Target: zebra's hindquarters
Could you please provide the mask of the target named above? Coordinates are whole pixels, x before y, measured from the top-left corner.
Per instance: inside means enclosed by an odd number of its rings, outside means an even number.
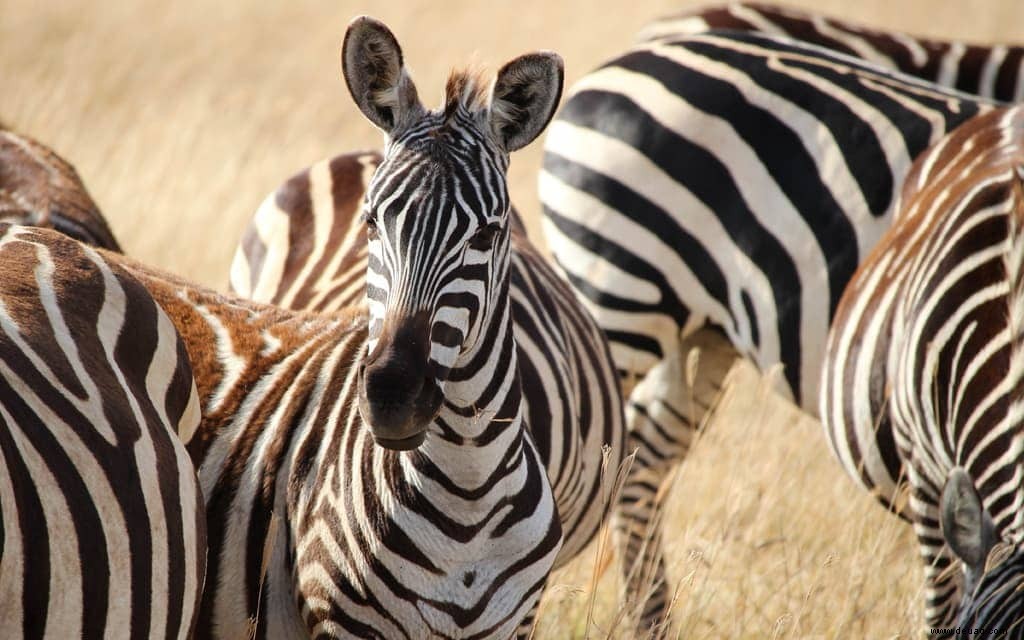
[[[182,441],[191,435],[199,421],[198,403],[188,358],[174,326],[139,283],[98,253],[54,232],[2,225],[0,231],[0,486],[2,553],[0,557],[0,623],[8,637],[115,637],[187,638],[192,631],[205,574],[205,517],[195,472]]]
[[[953,623],[995,630],[1019,638],[1022,524],[1021,466],[1024,452],[1020,431],[1024,351],[1020,348],[1024,282],[1024,181],[1024,109],[1018,107],[989,112],[963,124],[918,158],[907,177],[896,222],[850,283],[839,306],[826,353],[821,398],[823,424],[832,449],[848,473],[884,500],[904,474],[908,498],[892,505],[913,524],[925,573],[925,612],[928,626],[952,628]],[[998,540],[1002,553],[988,557]]]
[[[785,391],[804,409],[815,414],[821,359],[830,319],[843,289],[859,263],[889,225],[901,183],[913,159],[948,130],[988,106],[984,102],[817,47],[751,33],[715,32],[637,45],[580,80],[549,129],[539,187],[549,248],[609,338],[615,363],[624,377],[640,377],[676,350],[681,336],[708,324],[720,328],[737,350],[763,369],[782,362]]]

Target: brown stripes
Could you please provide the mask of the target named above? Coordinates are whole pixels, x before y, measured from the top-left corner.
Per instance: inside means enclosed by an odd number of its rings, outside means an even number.
[[[6,593],[21,593],[25,637],[41,637],[44,624],[49,633],[80,620],[82,637],[185,637],[194,622],[205,563],[204,525],[196,478],[176,433],[192,394],[191,371],[173,331],[160,337],[158,325],[171,326],[144,288],[122,270],[56,232],[0,225],[0,298],[4,328],[0,336],[0,408],[10,418],[0,420],[0,447],[15,493],[2,501],[19,519],[4,522],[6,541],[21,540],[21,557],[4,554],[3,565],[20,564],[21,584],[5,583]],[[167,599],[155,598],[154,568],[166,574]],[[81,593],[55,593],[53,589],[69,589],[74,581],[81,581]],[[59,492],[40,490],[51,477]],[[0,571],[0,580],[12,581],[13,571]],[[125,526],[109,520],[106,514],[118,514]],[[81,601],[80,610],[69,609],[75,597]],[[167,395],[151,397],[147,382],[158,392]]]
[[[122,263],[138,278],[172,319],[188,350],[204,412],[202,423],[188,447],[197,467],[208,468],[215,478],[206,488],[207,529],[209,552],[206,589],[197,625],[200,638],[230,636],[230,622],[215,618],[219,598],[244,598],[246,617],[254,617],[269,604],[260,602],[265,557],[272,514],[283,516],[288,507],[277,499],[281,485],[291,490],[318,486],[307,475],[318,472],[312,465],[320,447],[334,445],[324,427],[337,402],[345,403],[340,418],[347,423],[353,410],[351,400],[341,393],[342,380],[346,379],[365,336],[365,322],[354,311],[315,315],[288,311],[228,297],[186,283],[122,258]],[[245,528],[241,585],[230,582],[239,570],[231,558],[240,550],[230,546],[228,531],[233,514],[244,514]],[[300,432],[308,445],[290,466],[288,454]],[[251,482],[254,474],[258,486],[251,502],[242,501],[242,483]],[[327,360],[340,348],[344,351],[339,367],[331,368]],[[212,458],[211,447],[219,439],[230,444]],[[290,538],[289,525],[281,524],[277,535]],[[270,441],[257,452],[257,443],[266,436]],[[238,376],[230,370],[238,365]]]
[[[967,121],[918,158],[905,183],[897,220],[852,280],[839,307],[829,340],[822,408],[826,431],[841,458],[844,446],[852,453],[846,469],[880,455],[886,462],[892,483],[905,470],[912,499],[904,515],[914,522],[926,577],[925,599],[929,610],[927,626],[950,626],[963,598],[970,603],[960,563],[950,550],[937,520],[943,488],[956,467],[964,471],[975,485],[995,527],[996,538],[1012,546],[1021,544],[1024,533],[1019,522],[1024,493],[1019,485],[1019,467],[1024,460],[1020,439],[1020,382],[1024,357],[1013,333],[1022,313],[1017,295],[1024,254],[1017,231],[1024,213],[1019,169],[1024,163],[1024,107],[996,110]],[[878,430],[877,440],[861,450],[854,415],[868,406]],[[871,490],[879,479],[861,471],[860,480]],[[871,383],[865,387],[855,372],[869,368]],[[881,321],[878,337],[866,332],[869,325]],[[979,618],[975,626],[986,627],[992,621]]]

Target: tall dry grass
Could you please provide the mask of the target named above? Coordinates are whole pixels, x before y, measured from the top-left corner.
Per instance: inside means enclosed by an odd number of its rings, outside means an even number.
[[[702,3],[664,0],[620,2],[521,0],[509,4],[459,0],[238,2],[162,1],[2,0],[0,4],[0,119],[48,143],[73,161],[130,254],[209,284],[222,286],[239,232],[263,196],[294,171],[335,152],[378,146],[380,137],[353,108],[339,74],[340,40],[349,18],[365,12],[385,20],[398,34],[426,102],[437,102],[449,66],[475,59],[495,67],[515,54],[535,48],[554,48],[566,58],[568,83],[627,46],[636,30],[651,17]],[[698,638],[910,637],[918,629],[920,573],[910,532],[844,477],[826,449],[818,425],[764,391],[751,369],[741,369],[714,422],[697,442],[668,497],[667,540],[680,636]],[[1017,0],[802,0],[790,2],[866,22],[937,36],[1024,41],[1024,4]],[[596,561],[592,553],[556,575],[543,607],[538,637],[621,637],[614,571],[606,571],[595,590],[589,588]],[[535,183],[541,147],[537,144],[513,157],[512,193],[533,231],[537,229]]]
[[[743,363],[733,369],[716,416],[697,439],[669,494],[664,518],[670,575],[676,598],[673,614],[673,638],[909,638],[921,627],[920,572],[911,530],[842,475],[825,444],[820,425],[780,398],[752,366]],[[630,636],[620,621],[617,573],[609,569],[594,589],[591,578],[597,560],[593,550],[553,576],[552,587],[543,605],[538,638],[617,638]],[[592,598],[598,602],[596,619],[588,627],[586,615]]]

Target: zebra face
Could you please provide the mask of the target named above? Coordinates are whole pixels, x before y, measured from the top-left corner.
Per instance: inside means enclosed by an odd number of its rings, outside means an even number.
[[[360,397],[361,407],[380,445],[396,448],[418,445],[441,406],[449,375],[465,355],[476,350],[484,327],[492,323],[499,296],[505,294],[509,262],[508,201],[502,168],[493,158],[479,158],[465,166],[494,168],[487,197],[467,202],[462,196],[478,192],[483,184],[474,176],[437,164],[434,154],[406,148],[385,159],[370,185],[364,216],[368,239],[367,297],[369,313],[369,340]]]
[[[369,18],[356,19],[348,29],[343,47],[343,72],[351,94],[364,115],[386,133],[384,157],[368,187],[363,217],[368,235],[367,299],[369,311],[368,349],[360,368],[359,409],[378,444],[395,450],[419,447],[447,397],[460,407],[473,401],[474,390],[467,387],[491,377],[478,375],[494,345],[487,341],[508,325],[509,203],[506,177],[509,153],[529,143],[542,131],[553,114],[562,88],[562,60],[553,53],[526,54],[502,66],[492,87],[485,86],[477,74],[453,73],[448,80],[443,108],[430,112],[421,105],[394,35],[383,25]],[[453,396],[450,381],[457,370],[461,392]]]
[[[1000,637],[1024,638],[1024,548],[1005,542],[996,550],[998,539],[993,521],[984,506],[971,478],[964,469],[957,467],[950,474],[943,490],[941,502],[941,523],[943,535],[949,547],[962,563],[964,574],[963,594],[957,616],[957,624],[962,628],[984,628],[986,632],[994,635],[997,629]]]

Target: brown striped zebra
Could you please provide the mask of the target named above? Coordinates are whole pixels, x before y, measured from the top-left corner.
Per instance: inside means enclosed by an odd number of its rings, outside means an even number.
[[[32,138],[18,134],[0,124],[0,221],[57,229],[66,235],[91,245],[120,252],[120,247],[100,211],[83,184],[73,166],[50,149]]]
[[[204,510],[196,474],[184,446],[199,424],[199,404],[186,351],[172,322],[140,284],[111,258],[52,231],[0,224],[0,624],[4,638],[190,638],[198,613],[205,572],[206,547]]]
[[[644,27],[636,38],[641,42],[701,33],[712,30],[752,31],[775,37],[786,37],[821,46],[862,59],[880,67],[897,70],[943,86],[990,99],[1014,102],[1024,100],[1024,47],[1013,45],[984,45],[924,38],[903,33],[866,27],[798,9],[761,3],[733,2],[698,10],[688,10],[661,18]]]
[[[913,523],[925,569],[926,622],[937,636],[955,635],[952,625],[1024,638],[1024,342],[1024,106],[981,114],[957,128],[916,161],[905,182],[897,221],[855,276],[843,295],[827,345],[821,399],[821,414],[831,447],[849,475],[869,490],[891,501],[891,487],[876,485],[871,478],[906,474],[910,498],[901,513]],[[894,450],[885,450],[879,442],[895,442]]]

